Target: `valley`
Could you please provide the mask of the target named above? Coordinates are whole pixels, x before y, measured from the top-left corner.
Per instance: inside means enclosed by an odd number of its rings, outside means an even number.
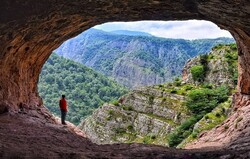
[[[208,53],[216,44],[226,44],[233,43],[235,39],[228,38],[206,39],[193,40],[175,39],[169,39],[156,37],[140,32],[122,31],[106,32],[92,28],[84,32],[72,39],[64,43],[58,48],[54,52],[61,56],[83,64],[107,76],[112,78],[117,82],[122,85],[129,88],[134,88],[142,86],[148,86],[173,81],[174,78],[180,76],[183,67],[187,60],[200,54]]]

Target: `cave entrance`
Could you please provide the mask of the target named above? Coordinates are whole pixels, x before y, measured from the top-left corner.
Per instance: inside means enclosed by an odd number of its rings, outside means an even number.
[[[22,4],[21,2],[9,3],[4,1],[2,10],[3,16],[1,20],[1,31],[2,35],[1,46],[3,46],[1,50],[1,71],[4,76],[1,76],[1,112],[6,108],[12,110],[17,110],[19,102],[26,103],[35,107],[42,104],[37,91],[37,84],[41,68],[50,55],[53,50],[57,48],[60,44],[68,39],[77,35],[83,31],[98,24],[110,21],[119,21],[154,20],[158,19],[163,20],[174,20],[199,19],[210,20],[222,28],[230,31],[236,40],[238,46],[239,54],[245,56],[240,56],[239,63],[240,72],[239,73],[239,84],[238,91],[244,94],[250,94],[249,72],[247,71],[248,65],[249,42],[248,33],[249,27],[247,18],[241,18],[242,17],[248,17],[248,12],[247,5],[238,5],[242,8],[232,13],[225,10],[225,6],[232,9],[232,11],[236,9],[234,3],[230,4],[224,2],[219,4],[207,2],[182,2],[184,1],[171,2],[170,6],[168,2],[158,1],[153,1],[148,3],[144,2],[139,6],[134,2],[117,2],[110,4],[110,2],[91,2],[89,5],[88,2],[64,2],[58,7],[60,2],[54,3],[36,2],[32,2],[35,7],[29,8],[29,2]],[[240,17],[233,13],[240,12]],[[60,13],[55,11],[60,8]],[[94,11],[93,8],[100,8]],[[16,14],[12,14],[6,15],[11,12]],[[237,20],[242,19],[242,21]]]
[[[39,92],[45,103],[53,114],[60,116],[58,102],[61,94],[66,94],[70,110],[67,119],[75,124],[79,124],[82,119],[84,119],[105,102],[108,102],[121,107],[125,110],[136,110],[134,105],[129,105],[128,101],[123,106],[113,101],[128,91],[114,82],[110,82],[108,79],[93,71],[95,70],[113,78],[122,85],[133,90],[137,86],[157,85],[159,93],[166,94],[161,97],[155,97],[151,94],[143,97],[151,101],[141,101],[142,105],[149,102],[154,103],[153,100],[158,101],[163,98],[162,103],[171,105],[175,103],[167,100],[167,95],[179,96],[182,104],[185,96],[190,89],[202,89],[209,92],[208,88],[212,89],[219,85],[227,84],[234,88],[236,84],[237,78],[225,84],[225,79],[232,75],[220,77],[223,74],[233,74],[235,72],[215,74],[211,77],[211,72],[223,72],[223,68],[217,69],[209,68],[210,78],[216,78],[214,81],[208,79],[204,82],[198,81],[200,86],[198,88],[196,82],[189,79],[183,79],[188,84],[184,85],[178,77],[181,77],[183,68],[188,59],[194,58],[196,56],[211,52],[212,50],[221,49],[219,57],[218,53],[209,55],[206,60],[213,61],[206,65],[214,64],[219,68],[222,63],[218,66],[216,59],[223,58],[224,62],[228,62],[226,58],[233,58],[237,57],[237,47],[233,46],[234,55],[229,54],[232,48],[218,48],[225,47],[221,44],[228,44],[235,43],[230,33],[219,29],[215,24],[205,21],[190,20],[188,21],[173,21],[169,22],[157,21],[123,22],[108,23],[96,26],[65,42],[58,48],[52,52],[54,52],[47,61],[40,75]],[[104,120],[110,120],[106,124],[113,122],[119,123],[119,127],[109,128],[115,131],[130,131],[135,127],[133,123],[126,123],[127,127],[122,123],[118,121],[114,118],[116,112],[111,108],[106,111],[108,115]],[[164,136],[159,137],[158,132],[153,127],[142,134],[145,136],[141,139],[134,139],[134,141],[154,144]],[[159,120],[165,124],[165,129],[169,129],[166,125],[166,120],[171,120],[174,124],[177,117],[177,115],[165,119],[164,114],[152,112],[146,107],[150,112],[143,112],[146,117],[154,122],[153,118]],[[184,118],[176,122],[177,125],[183,122],[185,117],[184,113],[172,110]],[[225,111],[223,112],[217,112],[218,120],[222,121],[222,116],[226,116]],[[237,62],[233,61],[234,66],[229,65],[233,71],[237,70]],[[85,65],[90,66],[93,70],[88,69]],[[186,74],[190,74],[190,70],[186,70]],[[197,62],[199,66],[205,64]],[[145,79],[149,79],[149,83],[145,82]],[[175,81],[167,84],[162,84],[171,81]],[[222,109],[228,109],[228,105]],[[107,143],[107,139],[101,143]],[[120,68],[130,68],[122,70]],[[129,101],[133,104],[133,99]],[[180,103],[177,99],[175,102]],[[161,133],[165,133],[163,129]],[[153,135],[150,131],[154,131]]]
[[[24,3],[21,1],[16,1],[11,3],[7,0],[1,1],[1,13],[0,24],[1,38],[0,45],[2,46],[0,50],[1,55],[0,70],[0,113],[5,112],[6,108],[10,111],[17,111],[19,102],[26,103],[32,109],[36,111],[43,107],[37,89],[39,74],[43,65],[50,55],[52,51],[58,47],[64,41],[95,25],[110,21],[122,21],[153,20],[157,19],[164,20],[172,20],[201,19],[208,20],[229,31],[234,37],[238,46],[239,64],[238,92],[235,97],[235,106],[244,108],[249,105],[250,83],[250,73],[248,68],[250,67],[250,44],[249,37],[250,33],[249,16],[249,4],[246,0],[229,2],[224,0],[219,3],[212,1],[149,1],[145,2],[131,1],[76,1],[65,1],[61,0],[51,1],[28,1]]]

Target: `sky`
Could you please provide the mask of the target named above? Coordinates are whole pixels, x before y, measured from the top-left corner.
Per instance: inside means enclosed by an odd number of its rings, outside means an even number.
[[[126,22],[114,22],[106,23],[99,25],[95,26],[94,28],[106,31],[122,30],[139,31],[146,32],[158,37],[170,38],[179,39],[189,39],[187,40],[200,39],[209,38],[209,39],[213,38],[222,37],[232,37],[230,33],[228,31],[220,29],[218,26],[211,22],[202,20],[189,20],[187,21],[148,21]]]

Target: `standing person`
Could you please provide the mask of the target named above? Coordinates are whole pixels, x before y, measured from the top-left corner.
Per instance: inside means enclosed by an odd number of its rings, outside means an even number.
[[[59,102],[59,106],[61,111],[61,122],[63,125],[67,125],[65,121],[66,116],[67,112],[67,102],[65,98],[65,95],[62,95],[62,97]]]

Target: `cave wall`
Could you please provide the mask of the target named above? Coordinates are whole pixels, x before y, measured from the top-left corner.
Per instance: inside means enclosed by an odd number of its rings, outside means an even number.
[[[41,107],[42,103],[37,91],[37,85],[41,68],[53,50],[59,46],[63,42],[77,35],[83,31],[95,25],[106,22],[119,21],[158,20],[181,20],[196,19],[212,21],[220,27],[230,31],[237,41],[239,53],[239,77],[238,90],[241,95],[250,95],[250,72],[249,70],[250,64],[250,3],[246,0],[227,0],[223,1],[215,0],[149,0],[145,1],[137,0],[84,0],[72,0],[68,1],[62,0],[1,0],[0,3],[0,95],[0,113],[6,111],[6,109],[13,110],[17,110],[20,101],[31,108]]]

